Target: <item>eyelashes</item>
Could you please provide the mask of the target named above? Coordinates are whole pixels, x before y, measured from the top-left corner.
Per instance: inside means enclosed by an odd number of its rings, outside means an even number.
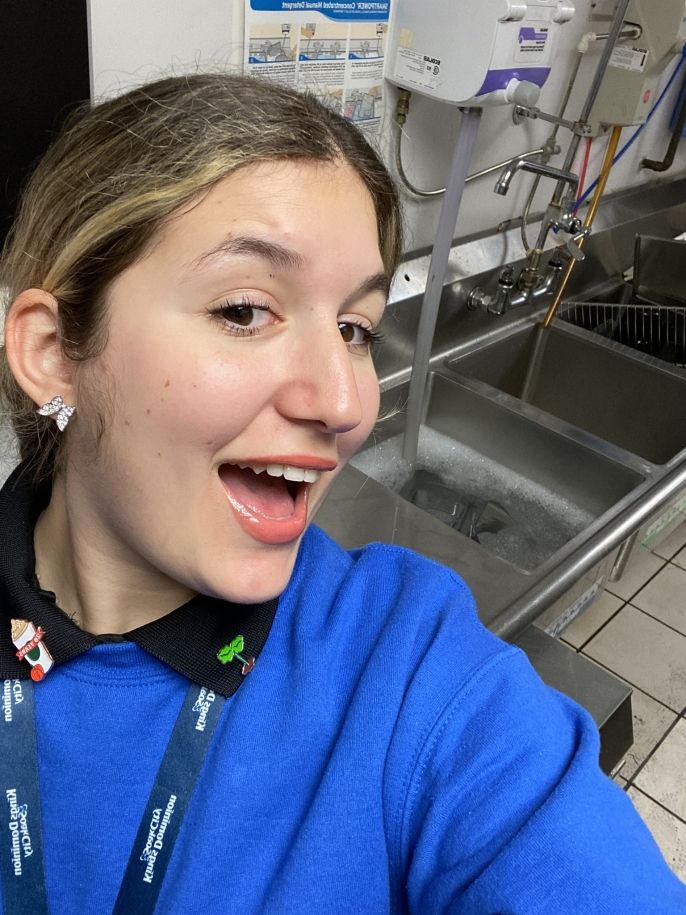
[[[259,335],[267,328],[279,323],[281,316],[273,311],[273,307],[264,302],[244,296],[238,301],[226,300],[218,305],[208,309],[208,313],[213,319],[217,320],[224,331],[235,337],[253,337]],[[378,331],[356,321],[338,321],[338,327],[344,341],[351,351],[370,352],[382,343],[383,335]],[[354,339],[359,335],[361,339]]]
[[[383,335],[379,332],[364,325],[353,322],[339,322],[338,326],[342,336],[347,345],[352,348],[361,347],[367,350],[373,350],[383,342]],[[362,336],[362,341],[358,342],[346,339],[349,329],[353,329],[353,333],[358,330]]]
[[[210,315],[221,322],[222,328],[234,336],[254,336],[260,333],[263,328],[276,323],[279,318],[266,303],[256,301],[244,296],[238,301],[227,300],[208,310]],[[254,322],[257,316],[257,323]]]

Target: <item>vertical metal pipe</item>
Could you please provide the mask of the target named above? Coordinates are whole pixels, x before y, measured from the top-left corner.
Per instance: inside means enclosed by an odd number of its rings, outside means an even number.
[[[587,121],[596,99],[615,44],[619,37],[627,11],[631,0],[620,0],[617,7],[607,41],[603,49],[591,86],[580,115],[580,120]]]
[[[618,4],[610,31],[594,73],[593,79],[578,120],[582,123],[587,122],[598,94],[609,63],[610,58],[623,27],[624,19],[631,0],[621,0]],[[566,171],[571,171],[581,138],[579,134],[573,134],[562,169]],[[559,205],[566,187],[563,183],[557,183],[553,197],[553,204]]]
[[[600,173],[596,189],[584,221],[584,228],[590,231],[592,226],[607,183],[621,134],[622,128],[614,125],[611,132]],[[571,274],[578,262],[574,258],[570,258],[559,285],[554,298],[543,321],[543,327],[547,328],[553,319],[561,301]],[[578,242],[579,249],[583,249],[586,237],[584,235]]]
[[[480,108],[461,109],[461,121],[454,151],[449,178],[442,204],[436,236],[431,257],[427,282],[422,303],[411,376],[406,423],[403,444],[403,458],[411,464],[416,460],[419,432],[431,351],[441,296],[470,160],[475,141],[482,112]]]

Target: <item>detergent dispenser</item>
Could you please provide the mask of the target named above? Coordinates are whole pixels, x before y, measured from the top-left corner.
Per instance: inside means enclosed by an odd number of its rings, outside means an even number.
[[[575,15],[572,0],[536,0],[532,2],[511,0],[396,0],[394,16],[387,60],[386,79],[402,88],[454,105],[474,107],[502,104],[536,105],[540,91],[550,72],[560,27]]]
[[[640,30],[640,37],[632,40],[618,40],[612,52],[597,97],[588,118],[591,134],[596,137],[608,125],[624,126],[638,125],[644,122],[655,101],[655,92],[658,81],[665,69],[683,50],[686,31],[684,22],[686,7],[684,0],[632,0],[625,15],[625,22],[635,24]],[[612,0],[606,0],[603,8],[597,10],[594,20],[602,19],[603,12],[610,18],[616,3]]]

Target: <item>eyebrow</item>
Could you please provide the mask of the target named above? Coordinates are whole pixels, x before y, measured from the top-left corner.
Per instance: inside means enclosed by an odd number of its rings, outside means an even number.
[[[251,236],[228,236],[216,247],[202,254],[190,263],[190,269],[195,270],[205,266],[210,261],[220,256],[232,255],[237,256],[245,255],[260,258],[279,268],[292,270],[304,268],[304,260],[300,254],[280,244]]]
[[[351,293],[347,296],[342,305],[343,310],[368,295],[378,292],[382,293],[385,299],[387,299],[390,291],[391,279],[385,272],[379,272],[368,277]]]
[[[305,260],[299,253],[280,244],[251,236],[230,236],[215,247],[205,252],[189,264],[191,270],[198,270],[214,259],[221,256],[237,256],[246,255],[263,259],[275,267],[290,270],[304,269]],[[387,299],[390,291],[391,279],[386,272],[381,271],[368,277],[351,293],[345,299],[343,306],[347,307],[367,295],[379,292]]]

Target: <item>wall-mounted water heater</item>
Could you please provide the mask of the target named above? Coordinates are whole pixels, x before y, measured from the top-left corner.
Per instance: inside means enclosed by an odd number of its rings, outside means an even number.
[[[550,72],[560,25],[574,17],[574,6],[571,0],[537,0],[530,2],[510,0],[396,0],[391,36],[387,56],[386,78],[398,86],[450,104],[470,107],[514,103],[530,106],[537,104],[538,95]]]
[[[595,102],[589,116],[591,135],[596,136],[608,125],[630,126],[643,123],[655,102],[658,81],[666,68],[683,51],[686,34],[686,5],[684,0],[632,0],[627,9],[625,21],[640,27],[640,38],[619,41],[613,50]],[[605,0],[604,4],[598,4],[593,19],[602,21],[604,15],[610,20],[616,4],[611,0]]]

